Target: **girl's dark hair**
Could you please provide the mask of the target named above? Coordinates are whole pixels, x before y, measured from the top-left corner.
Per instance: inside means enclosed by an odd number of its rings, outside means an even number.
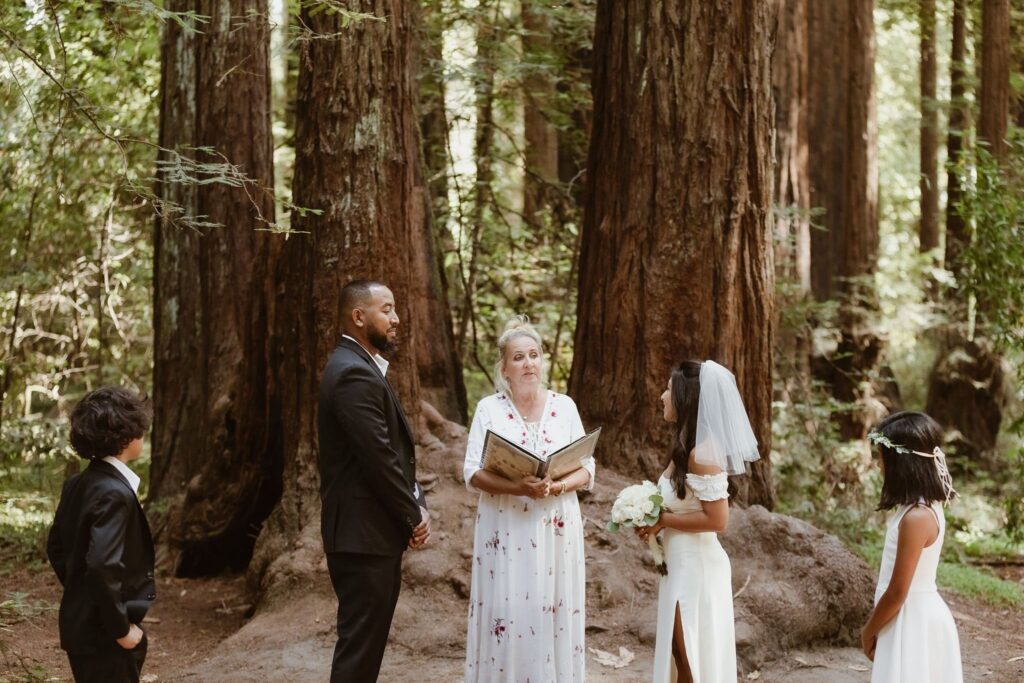
[[[71,431],[70,436],[71,444],[80,457],[90,460],[119,455],[133,441],[144,436],[152,421],[152,409],[148,399],[130,390],[119,387],[103,387],[87,394],[75,407],[70,416]]]
[[[934,458],[917,455],[911,451],[930,453],[942,443],[943,430],[933,418],[921,412],[903,411],[889,416],[880,422],[873,431],[881,434],[889,444],[875,442],[884,463],[883,485],[878,510],[888,510],[902,504],[914,504],[923,499],[926,503],[947,500]],[[897,446],[907,452],[896,451]]]
[[[672,371],[670,393],[671,399],[676,415],[676,438],[673,443],[671,458],[674,468],[672,482],[680,499],[686,496],[685,482],[688,471],[689,457],[695,446],[700,390],[700,377],[701,361],[684,361]]]

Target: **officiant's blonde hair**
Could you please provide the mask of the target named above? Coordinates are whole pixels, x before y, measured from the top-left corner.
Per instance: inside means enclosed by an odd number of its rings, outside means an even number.
[[[513,317],[505,324],[504,329],[498,340],[499,357],[494,369],[494,383],[496,392],[507,392],[511,397],[512,391],[504,376],[505,354],[508,344],[514,339],[521,337],[527,337],[535,342],[540,353],[541,363],[541,369],[540,380],[542,385],[546,385],[547,377],[547,362],[543,349],[543,344],[540,335],[530,322],[529,316],[521,314]]]

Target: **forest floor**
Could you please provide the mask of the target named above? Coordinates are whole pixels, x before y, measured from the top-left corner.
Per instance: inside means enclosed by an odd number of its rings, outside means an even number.
[[[221,654],[222,644],[245,624],[248,607],[243,576],[229,576],[204,579],[162,579],[160,597],[144,625],[151,643],[142,681],[212,681],[202,664]],[[60,588],[48,567],[38,564],[13,568],[0,575],[4,606],[0,614],[0,682],[71,681],[66,657],[57,644],[57,603]],[[333,645],[333,604],[323,591],[316,591],[318,597],[297,611],[307,623],[291,623],[279,618],[274,622],[280,630],[293,626],[298,637],[286,647],[274,646],[261,647],[259,640],[229,643],[228,647],[242,646],[231,661],[240,663],[215,678],[219,681],[325,681]],[[959,627],[967,681],[1018,682],[1024,680],[1024,612],[1004,609],[944,592]],[[788,652],[744,678],[758,681],[853,683],[870,681],[869,662],[855,648],[823,648]],[[457,646],[428,653],[417,651],[393,637],[382,670],[380,681],[409,680],[408,672],[416,672],[415,681],[461,682],[462,652]],[[648,640],[610,628],[588,634],[588,647],[618,653],[620,645],[628,648],[636,658],[619,669],[601,665],[592,651],[588,658],[588,680],[623,683],[649,680],[653,649]],[[1024,580],[1022,568],[1003,569],[1004,579]],[[422,595],[416,602],[418,611],[423,608]],[[318,624],[310,638],[309,623]],[[439,605],[438,614],[448,611]],[[400,606],[397,618],[404,616]]]

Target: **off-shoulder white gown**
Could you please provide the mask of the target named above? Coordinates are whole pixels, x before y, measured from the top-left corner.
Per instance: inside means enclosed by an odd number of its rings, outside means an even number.
[[[666,529],[662,536],[668,573],[661,579],[657,615],[657,632],[653,683],[677,683],[677,671],[672,651],[675,612],[678,605],[684,637],[686,653],[695,683],[736,683],[737,674],[730,560],[714,532],[695,533]],[[727,497],[727,474],[706,475],[687,474],[686,497],[680,500],[670,479],[671,469],[658,482],[666,505],[672,512],[682,514],[702,511],[701,500],[719,500]]]

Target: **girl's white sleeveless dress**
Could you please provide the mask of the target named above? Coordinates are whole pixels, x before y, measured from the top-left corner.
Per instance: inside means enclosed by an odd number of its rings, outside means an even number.
[[[958,633],[951,612],[937,590],[936,577],[945,531],[945,521],[941,505],[935,501],[928,508],[935,514],[939,529],[936,540],[922,551],[906,600],[898,613],[878,634],[871,683],[961,683],[963,679]],[[889,585],[895,564],[900,522],[913,505],[902,505],[888,523],[875,598],[876,605]]]
[[[687,657],[695,683],[736,683],[737,677],[734,620],[730,561],[714,532],[696,533],[665,529],[662,536],[668,573],[660,581],[653,681],[657,683],[676,683],[677,675],[672,645],[676,608],[678,604]],[[670,479],[663,475],[658,482],[666,505],[672,512],[682,514],[702,511],[701,500],[718,500],[727,498],[728,475],[723,473],[707,476],[688,474],[686,481],[686,497],[680,500]]]

